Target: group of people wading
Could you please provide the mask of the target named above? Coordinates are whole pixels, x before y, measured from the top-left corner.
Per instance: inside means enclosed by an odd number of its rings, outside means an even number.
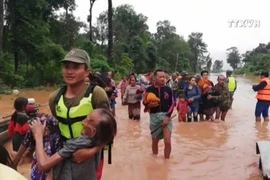
[[[171,139],[173,111],[176,105],[178,113],[179,122],[184,122],[199,121],[220,119],[225,120],[226,113],[231,107],[233,99],[233,94],[236,89],[236,80],[231,76],[231,72],[227,72],[227,79],[222,75],[218,76],[218,83],[215,85],[209,80],[207,71],[202,71],[200,76],[189,76],[187,72],[183,71],[180,75],[174,72],[170,77],[166,71],[159,69],[146,75],[149,79],[149,83],[138,80],[135,73],[131,73],[126,77],[124,76],[118,86],[114,83],[112,71],[105,74],[109,81],[105,86],[94,84],[89,79],[90,57],[84,50],[78,49],[73,49],[64,57],[62,69],[65,85],[51,94],[49,98],[49,105],[52,115],[44,114],[37,114],[35,118],[28,120],[25,115],[28,102],[23,99],[14,102],[15,114],[11,120],[9,127],[10,134],[13,138],[13,150],[17,152],[12,162],[7,163],[15,169],[24,153],[29,149],[34,151],[31,168],[31,180],[46,180],[49,170],[53,168],[53,179],[58,180],[100,180],[101,178],[104,160],[103,155],[104,149],[108,149],[112,143],[117,131],[117,126],[115,118],[115,107],[118,87],[121,93],[122,106],[127,104],[128,116],[131,120],[141,120],[141,103],[145,106],[144,112],[150,114],[150,128],[152,139],[152,148],[153,154],[158,154],[158,144],[159,140],[164,139],[164,155],[167,160],[170,156],[171,150]],[[101,79],[102,83],[107,80]],[[217,113],[214,119],[214,113]],[[198,113],[200,117],[198,120]]]
[[[167,159],[170,157],[171,147],[172,117],[173,118],[172,114],[175,106],[178,112],[178,118],[179,122],[191,122],[204,121],[216,121],[220,120],[225,121],[226,114],[232,105],[234,93],[237,87],[237,82],[231,75],[232,71],[227,71],[226,76],[220,74],[217,79],[217,84],[214,85],[212,81],[208,79],[208,71],[202,71],[201,75],[189,76],[187,71],[182,71],[181,75],[174,73],[170,76],[167,72],[161,69],[158,69],[152,73],[150,72],[144,76],[149,76],[149,84],[145,87],[135,75],[133,72],[128,77],[124,76],[118,87],[121,91],[121,95],[122,105],[128,105],[128,113],[129,119],[139,120],[140,118],[141,100],[145,107],[143,112],[149,112],[150,116],[150,127],[152,138],[152,148],[153,154],[158,154],[158,144],[159,140],[164,139],[164,155]]]
[[[52,115],[36,113],[34,107],[29,105],[28,99],[21,97],[17,98],[14,103],[15,112],[12,116],[9,126],[9,134],[12,138],[13,151],[16,152],[11,160],[4,146],[0,146],[1,157],[0,162],[0,179],[7,177],[12,180],[12,174],[16,173],[6,167],[10,165],[15,171],[23,155],[29,149],[29,154],[33,155],[31,166],[31,180],[46,180],[49,171],[53,168],[53,180],[101,180],[104,159],[103,154],[105,149],[110,149],[112,143],[117,132],[117,125],[115,117],[115,108],[118,88],[120,91],[122,105],[128,105],[127,112],[129,119],[136,120],[141,120],[141,104],[144,104],[144,112],[150,114],[150,128],[152,140],[152,154],[158,154],[158,146],[159,140],[164,139],[164,155],[166,159],[170,159],[171,147],[172,121],[174,108],[177,109],[179,122],[215,121],[220,119],[224,122],[227,113],[232,105],[234,93],[237,87],[236,80],[231,76],[232,72],[227,70],[226,77],[220,74],[215,85],[208,77],[208,71],[202,71],[200,75],[192,76],[185,70],[181,74],[175,73],[169,75],[166,71],[159,69],[144,75],[144,80],[136,77],[135,73],[131,73],[127,76],[123,76],[122,80],[117,86],[113,79],[113,72],[107,72],[103,80],[100,74],[99,79],[103,84],[93,83],[89,78],[90,57],[83,49],[73,49],[64,57],[62,69],[64,80],[66,85],[55,91],[49,96],[49,105]],[[264,120],[268,121],[268,111],[270,99],[268,93],[270,84],[267,72],[261,72],[261,83],[253,86],[253,90],[258,92],[256,97],[258,100],[255,113],[256,121],[260,121],[260,115],[263,114]],[[19,180],[24,178],[18,175],[14,179]],[[10,172],[6,177],[3,172]],[[36,116],[30,116],[33,112]]]

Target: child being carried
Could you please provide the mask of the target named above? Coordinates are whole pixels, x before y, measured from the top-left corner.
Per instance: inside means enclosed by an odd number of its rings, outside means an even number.
[[[151,102],[158,102],[159,103],[160,102],[160,98],[158,98],[155,94],[150,92],[146,92],[143,99],[143,103],[146,104],[150,103]],[[149,112],[150,109],[146,107],[144,108],[144,112]]]

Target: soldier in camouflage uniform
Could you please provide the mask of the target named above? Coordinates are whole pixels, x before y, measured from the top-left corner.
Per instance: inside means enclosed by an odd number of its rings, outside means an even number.
[[[184,90],[188,85],[188,72],[184,70],[181,72],[181,75],[182,77],[179,81],[178,79],[177,90],[177,96],[181,95],[180,94],[184,95]]]
[[[178,83],[177,74],[175,73],[173,73],[171,77],[166,83],[166,85],[170,87],[173,91],[173,96],[175,104],[176,107],[176,100],[178,96],[178,91],[177,93],[178,87]]]
[[[220,117],[222,121],[225,121],[225,118],[227,113],[231,106],[232,102],[230,96],[230,92],[229,92],[225,82],[226,79],[225,76],[221,75],[219,75],[217,80],[218,82],[214,87],[214,89],[218,95],[216,96],[212,96],[208,95],[207,99],[212,99],[212,98],[217,102],[216,115],[216,120],[219,120]]]

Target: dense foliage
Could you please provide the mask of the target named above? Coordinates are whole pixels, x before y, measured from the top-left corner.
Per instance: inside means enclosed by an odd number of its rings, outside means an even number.
[[[94,24],[92,24],[92,9],[96,0],[89,0],[90,6],[90,13],[88,17],[88,24],[79,21],[72,13],[76,7],[75,0],[37,0],[33,1],[11,0],[3,0],[4,7],[0,7],[0,11],[3,16],[0,23],[1,39],[0,73],[1,83],[5,84],[11,87],[31,87],[50,84],[51,85],[59,83],[61,80],[60,61],[71,48],[82,48],[90,53],[92,70],[116,70],[118,77],[133,70],[138,73],[144,73],[158,67],[162,67],[170,72],[174,71],[189,70],[194,72],[204,68],[210,69],[211,65],[211,58],[205,56],[207,49],[207,45],[202,41],[203,33],[191,33],[187,41],[176,33],[176,28],[167,20],[157,22],[157,33],[149,33],[147,22],[147,17],[142,14],[137,14],[131,5],[124,5],[114,8],[112,6],[112,1],[108,0],[108,9],[101,13]],[[63,13],[59,14],[59,9],[64,9]],[[82,28],[85,28],[85,33],[80,33]]]
[[[108,7],[105,11],[100,13],[94,24],[92,24],[92,10],[96,0],[89,0],[90,7],[88,19],[88,23],[81,22],[72,14],[76,7],[76,0],[36,0],[32,1],[14,0],[0,0],[0,4],[5,5],[0,7],[0,78],[1,88],[12,87],[32,87],[44,85],[54,85],[61,82],[61,78],[60,61],[71,48],[81,48],[87,51],[91,58],[91,62],[92,70],[113,70],[117,72],[116,77],[117,79],[131,71],[142,73],[161,67],[170,72],[177,71],[187,70],[191,72],[197,72],[203,69],[211,70],[212,60],[207,50],[207,45],[203,40],[203,34],[199,32],[193,32],[185,39],[176,33],[176,27],[171,24],[169,20],[163,20],[156,23],[156,33],[149,32],[147,21],[148,18],[142,14],[138,14],[131,5],[123,5],[113,8],[112,4],[112,0],[108,0]],[[269,45],[261,46],[255,50],[246,54],[243,60],[235,60],[239,54],[237,50],[232,48],[228,54],[227,62],[235,69],[239,68],[242,61],[245,62],[243,70],[254,71],[258,70],[267,58],[269,62]],[[221,71],[223,63],[218,60],[214,63],[215,71]],[[59,9],[63,9],[63,13],[59,13]],[[237,54],[229,55],[232,51]],[[86,30],[82,33],[81,28]],[[256,57],[256,61],[252,60]]]
[[[241,56],[238,54],[237,58],[232,62],[237,62],[237,67],[236,73],[241,74],[250,74],[257,75],[259,74],[261,70],[265,70],[270,71],[270,42],[267,44],[259,44],[259,46],[252,50],[247,52]],[[240,59],[240,61],[237,60]]]

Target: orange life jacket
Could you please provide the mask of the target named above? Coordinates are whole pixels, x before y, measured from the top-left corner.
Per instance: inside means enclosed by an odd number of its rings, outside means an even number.
[[[267,78],[262,78],[260,81],[260,82],[265,81],[266,81],[267,85],[263,88],[265,89],[259,90],[257,92],[256,98],[260,100],[263,100],[270,101],[270,80]]]

